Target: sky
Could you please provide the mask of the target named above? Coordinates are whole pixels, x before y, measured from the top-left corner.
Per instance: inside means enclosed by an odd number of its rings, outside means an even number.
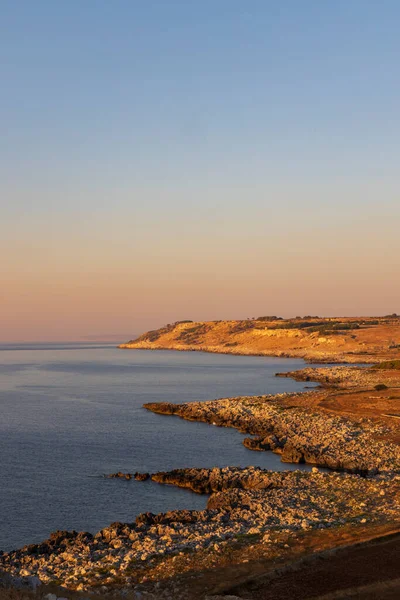
[[[204,320],[244,318],[262,315],[381,315],[400,311],[400,202],[399,155],[400,145],[399,2],[395,0],[303,0],[201,0],[98,0],[58,2],[51,0],[1,0],[0,13],[0,341],[80,340],[92,336],[126,338],[180,319]]]

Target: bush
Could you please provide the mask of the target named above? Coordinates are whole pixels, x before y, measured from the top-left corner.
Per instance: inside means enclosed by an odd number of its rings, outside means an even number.
[[[372,367],[373,369],[386,370],[400,370],[400,360],[393,360],[389,361],[385,361],[377,364]]]
[[[274,316],[260,316],[262,317],[257,317],[256,321],[270,321],[283,320],[282,317]]]
[[[184,329],[177,338],[177,340],[189,345],[196,344],[200,343],[199,338],[209,330],[209,326],[203,323]]]
[[[246,331],[250,329],[255,329],[256,327],[254,323],[250,321],[238,321],[238,322],[231,326],[229,332],[232,333],[240,333]]]

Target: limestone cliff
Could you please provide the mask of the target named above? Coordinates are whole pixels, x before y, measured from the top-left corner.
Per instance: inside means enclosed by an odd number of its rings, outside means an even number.
[[[328,318],[308,317],[284,320],[276,318],[262,318],[240,321],[218,321],[202,322],[180,321],[147,333],[118,347],[125,349],[161,349],[190,350],[247,355],[259,355],[303,358],[310,362],[336,362],[363,363],[400,358],[400,318],[394,315],[380,318]]]

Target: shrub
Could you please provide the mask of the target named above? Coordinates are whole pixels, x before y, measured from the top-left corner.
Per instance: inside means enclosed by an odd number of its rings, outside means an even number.
[[[256,321],[270,321],[283,320],[282,317],[274,316],[260,316],[262,317],[257,317]]]
[[[250,329],[254,329],[255,328],[255,324],[253,322],[249,321],[239,321],[230,327],[230,333],[240,333]]]
[[[373,369],[386,370],[400,370],[400,360],[393,360],[389,361],[385,361],[377,364],[372,367]]]
[[[193,327],[189,327],[185,329],[181,332],[177,338],[178,341],[181,341],[188,345],[201,343],[200,342],[198,337],[208,332],[209,328],[206,324],[202,323],[194,326]]]

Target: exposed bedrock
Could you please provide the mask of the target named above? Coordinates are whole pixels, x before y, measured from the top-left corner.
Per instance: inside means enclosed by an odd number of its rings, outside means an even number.
[[[169,484],[190,489],[196,493],[207,494],[223,491],[233,488],[240,489],[265,489],[274,485],[281,485],[284,480],[285,473],[264,470],[256,467],[249,467],[245,469],[230,467],[212,469],[198,468],[178,469],[166,472],[158,472],[150,476],[152,480],[162,484]]]
[[[346,417],[333,416],[300,407],[285,408],[279,401],[280,396],[258,396],[221,399],[207,402],[195,402],[182,404],[160,403],[145,404],[145,408],[159,414],[176,415],[187,420],[203,421],[210,424],[235,428],[243,432],[257,437],[244,439],[245,446],[253,450],[270,450],[281,455],[282,462],[306,463],[335,470],[340,470],[367,475],[385,471],[392,472],[400,472],[400,447],[395,444],[380,440],[376,437],[385,433],[384,426],[365,421],[362,426]],[[307,392],[310,396],[318,392]]]
[[[363,518],[369,511],[374,512],[378,506],[388,503],[393,507],[393,514],[398,514],[398,494],[400,477],[387,475],[365,478],[355,475],[321,472],[314,468],[312,472],[298,471],[275,472],[255,467],[240,468],[236,467],[225,467],[212,469],[196,468],[178,469],[166,472],[158,472],[151,475],[151,479],[156,482],[188,489],[200,494],[210,494],[206,511],[176,511],[162,515],[143,515],[138,518],[137,523],[165,523],[180,519],[182,514],[186,523],[192,522],[192,515],[197,515],[193,521],[205,519],[219,519],[221,524],[236,521],[251,527],[263,525],[269,527],[299,524],[304,527],[304,519],[310,524],[327,524],[335,513],[336,522],[351,518]]]
[[[372,367],[357,367],[339,366],[319,368],[315,368],[307,367],[298,371],[279,373],[275,374],[278,377],[291,378],[300,381],[307,381],[318,382],[323,386],[347,389],[373,387],[380,384],[384,384],[389,387],[400,387],[400,369],[392,367],[396,365],[398,361],[394,361],[381,363]]]
[[[153,474],[152,479],[161,483],[186,487],[202,493],[211,493],[206,509],[198,511],[178,510],[160,514],[146,513],[139,515],[133,523],[114,523],[95,534],[57,531],[41,544],[27,546],[12,552],[0,554],[0,568],[14,576],[37,577],[44,582],[56,581],[67,588],[80,590],[99,589],[110,592],[110,586],[134,587],[148,573],[143,569],[184,551],[196,552],[200,551],[217,552],[239,535],[260,534],[273,547],[269,532],[289,534],[305,529],[333,527],[347,523],[356,525],[368,523],[392,522],[399,518],[400,476],[383,474],[370,479],[348,474],[295,471],[272,472],[253,467],[243,469],[226,467],[221,469],[183,469]]]
[[[113,478],[128,480],[128,481],[132,479],[133,477],[135,480],[142,481],[146,481],[150,477],[149,473],[146,473],[136,472],[132,475],[131,473],[118,472],[116,473],[108,474],[103,477],[115,479]]]

